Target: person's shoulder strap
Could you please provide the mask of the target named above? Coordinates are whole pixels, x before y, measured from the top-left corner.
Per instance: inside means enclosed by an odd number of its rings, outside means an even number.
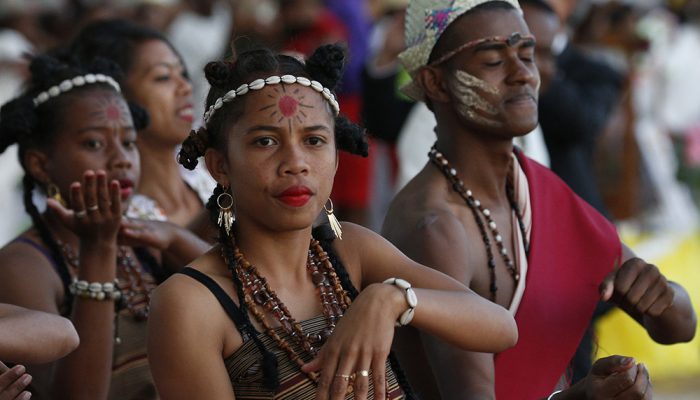
[[[238,330],[242,333],[244,328],[247,324],[246,319],[239,307],[235,304],[228,294],[222,289],[220,285],[207,275],[195,269],[187,267],[179,272],[196,280],[205,286],[206,286],[219,302],[227,314],[235,324]]]

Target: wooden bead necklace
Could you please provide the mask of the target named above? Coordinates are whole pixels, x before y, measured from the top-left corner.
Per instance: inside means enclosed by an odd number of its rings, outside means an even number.
[[[233,254],[235,258],[233,266],[226,260],[232,270],[243,285],[244,300],[248,308],[267,333],[279,347],[285,351],[291,360],[301,367],[305,362],[297,351],[284,339],[280,337],[266,317],[263,310],[267,311],[280,325],[287,335],[302,349],[312,356],[316,356],[320,347],[332,333],[337,323],[351,303],[351,299],[343,287],[326,253],[315,239],[312,239],[308,253],[307,264],[307,271],[317,289],[326,321],[328,327],[317,334],[306,334],[300,324],[293,318],[285,305],[270,288],[265,278],[260,275],[255,267],[248,262],[236,246]],[[318,373],[311,372],[306,374],[313,382],[318,382]]]
[[[490,283],[489,288],[491,295],[491,300],[495,302],[497,289],[495,268],[496,266],[490,239],[486,227],[490,230],[498,251],[515,282],[520,281],[520,272],[509,255],[502,236],[499,231],[489,209],[484,207],[481,202],[474,197],[472,191],[465,188],[464,183],[459,177],[456,169],[452,167],[442,153],[433,145],[428,155],[432,163],[437,166],[450,183],[453,190],[460,195],[471,210],[481,234],[487,253],[487,265],[490,275]],[[529,249],[526,233],[518,205],[514,198],[513,182],[509,179],[506,183],[506,191],[511,208],[515,213],[522,236],[526,253]]]

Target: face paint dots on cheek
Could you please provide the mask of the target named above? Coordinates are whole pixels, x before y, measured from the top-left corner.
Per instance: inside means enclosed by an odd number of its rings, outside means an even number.
[[[278,103],[279,110],[282,115],[287,118],[293,117],[296,113],[298,108],[299,102],[294,98],[290,96],[283,96]]]
[[[466,119],[476,123],[491,126],[499,126],[502,124],[495,117],[499,112],[480,92],[486,94],[495,95],[499,94],[498,89],[484,81],[460,70],[456,70],[453,76],[449,81],[450,87],[458,103],[458,112]]]

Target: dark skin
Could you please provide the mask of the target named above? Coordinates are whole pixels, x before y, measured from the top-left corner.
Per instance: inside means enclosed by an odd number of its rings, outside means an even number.
[[[471,49],[460,53],[439,68],[425,67],[416,78],[432,104],[437,121],[438,147],[456,170],[465,184],[492,214],[510,255],[515,253],[512,239],[511,210],[505,189],[507,177],[511,170],[512,139],[531,131],[537,123],[536,97],[527,95],[535,93],[539,84],[538,72],[533,61],[533,50],[516,46],[490,46],[491,50]],[[490,298],[487,257],[478,227],[470,210],[449,185],[443,174],[430,163],[396,197],[385,220],[383,235],[414,260],[437,269],[453,277],[486,298]],[[685,290],[665,279],[656,267],[637,258],[625,247],[622,262],[601,284],[601,298],[619,305],[646,328],[652,338],[661,344],[691,340],[694,335],[696,319]],[[494,367],[492,354],[461,351],[431,336],[408,330],[398,336],[396,346],[409,378],[425,399],[487,399],[494,398]],[[575,398],[652,398],[646,368],[620,357],[597,362],[590,375],[579,384],[557,395],[556,399]],[[494,36],[507,37],[515,32],[530,33],[522,18],[516,10],[481,10],[463,16],[455,21],[441,39],[441,46],[447,51],[471,40]],[[494,119],[501,122],[497,129],[466,118],[455,109],[455,97],[447,79],[455,69],[460,69],[499,89],[496,95],[482,94],[497,111]],[[496,256],[497,303],[505,307],[510,306],[515,286],[502,259]],[[424,373],[426,362],[432,367],[434,378]]]
[[[71,247],[78,256],[77,278],[91,282],[111,282],[117,277],[116,259],[119,245],[151,246],[154,257],[177,261],[172,267],[180,267],[207,249],[208,245],[187,231],[172,224],[122,219],[122,217],[139,176],[139,158],[135,143],[136,133],[124,99],[116,92],[97,87],[78,94],[64,94],[65,113],[58,123],[47,148],[32,148],[27,150],[23,161],[28,173],[42,186],[50,182],[57,185],[67,203],[63,205],[54,199],[48,199],[48,211],[42,216],[53,237]],[[70,316],[80,338],[80,344],[76,350],[53,364],[30,367],[36,388],[48,398],[93,399],[106,398],[110,385],[114,339],[114,302],[75,298]],[[12,242],[0,250],[0,301],[57,315],[61,310],[66,295],[60,277],[47,257],[31,245],[21,242]],[[37,243],[44,243],[35,227],[20,235]]]
[[[225,148],[209,148],[205,156],[207,166],[219,184],[231,190],[236,199],[236,243],[246,258],[266,280],[295,320],[301,321],[323,314],[318,296],[306,269],[311,228],[330,193],[337,163],[333,118],[326,100],[312,89],[298,85],[276,85],[246,94],[243,114],[228,128]],[[406,308],[406,301],[394,286],[381,283],[388,277],[401,276],[412,283],[420,300],[412,324],[462,348],[483,350],[494,347],[508,347],[515,339],[515,328],[506,311],[472,293],[451,278],[411,261],[375,233],[355,225],[343,223],[343,240],[335,240],[334,245],[354,285],[361,291],[316,357],[302,367],[303,371],[320,373],[316,394],[317,400],[344,399],[349,383],[342,376],[357,371],[372,370],[371,376],[361,376],[353,382],[355,399],[366,399],[370,385],[374,386],[376,398],[384,398],[386,360],[394,335],[394,322]],[[241,347],[244,339],[207,288],[180,273],[155,290],[149,322],[149,360],[161,398],[170,400],[199,398],[234,399],[235,395],[224,360]],[[193,262],[193,267],[209,275],[236,301],[236,288],[218,247]],[[290,188],[304,186],[307,197],[284,195]],[[274,317],[266,315],[273,327],[279,324]],[[473,325],[474,332],[456,328]],[[263,329],[252,317],[257,330]]]
[[[207,238],[213,236],[206,233],[209,225],[199,197],[183,180],[174,156],[175,149],[187,136],[192,126],[192,87],[179,57],[166,42],[158,40],[147,40],[137,46],[134,58],[135,62],[128,72],[125,87],[127,97],[147,110],[150,118],[149,126],[139,133],[139,150],[143,166],[139,184],[139,192],[153,199],[164,211],[170,222],[191,228],[202,237]]]

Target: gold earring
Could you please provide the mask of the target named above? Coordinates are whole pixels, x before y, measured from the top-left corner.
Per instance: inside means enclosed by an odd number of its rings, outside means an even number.
[[[236,220],[234,209],[235,203],[234,197],[230,194],[225,191],[218,195],[216,201],[218,206],[220,210],[218,216],[217,223],[220,228],[224,228],[228,237],[230,233],[233,224]]]
[[[338,239],[342,240],[342,229],[340,224],[337,218],[334,214],[333,204],[331,199],[329,198],[326,204],[324,204],[324,209],[327,215],[329,222],[331,228],[335,235]],[[330,210],[327,206],[328,203],[330,203]]]
[[[67,207],[67,205],[64,199],[63,199],[61,195],[60,190],[56,184],[52,183],[48,183],[46,189],[46,193],[48,198],[51,198],[59,202],[62,206]]]

